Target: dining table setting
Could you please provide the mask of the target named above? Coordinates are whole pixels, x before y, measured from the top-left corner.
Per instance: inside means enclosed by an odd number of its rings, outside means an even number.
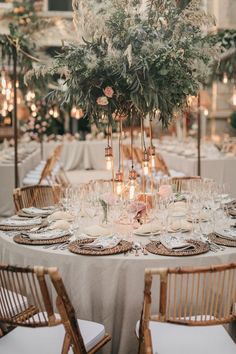
[[[142,282],[136,274],[143,274],[146,266],[168,266],[214,264],[236,261],[236,202],[227,192],[227,186],[219,186],[213,180],[187,180],[183,183],[181,192],[176,192],[173,185],[168,184],[168,180],[163,180],[153,194],[131,200],[125,196],[118,197],[111,192],[112,183],[96,181],[85,184],[66,188],[58,205],[40,208],[36,207],[22,208],[15,216],[0,220],[0,230],[1,258],[2,262],[12,262],[23,265],[38,264],[57,266],[65,277],[69,293],[77,305],[75,309],[81,311],[81,305],[76,295],[87,290],[90,294],[88,304],[86,298],[82,302],[82,315],[91,315],[94,320],[105,322],[107,327],[112,328],[114,319],[107,318],[108,310],[113,313],[117,311],[112,304],[114,299],[119,295],[118,308],[121,310],[117,320],[120,326],[124,325],[127,331],[123,332],[117,328],[117,338],[113,344],[121,354],[125,345],[132,353],[135,340],[133,333],[129,336],[133,322],[138,319],[140,299],[138,295],[133,298],[129,291],[130,285],[142,294]],[[124,309],[132,303],[137,312],[133,311],[128,320]],[[91,310],[91,305],[96,303],[96,310]],[[98,282],[104,285],[103,288],[97,288]],[[110,305],[103,311],[104,302]],[[120,303],[122,298],[125,303]]]

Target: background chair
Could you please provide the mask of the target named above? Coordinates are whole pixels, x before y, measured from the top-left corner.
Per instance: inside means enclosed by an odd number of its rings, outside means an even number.
[[[13,191],[13,196],[15,207],[17,212],[23,208],[26,208],[34,206],[40,208],[50,206],[57,204],[60,200],[61,194],[61,187],[58,185],[47,186],[37,185],[29,186],[18,188]]]
[[[138,322],[136,330],[139,338],[139,353],[151,354],[155,353],[162,354],[185,354],[189,353],[193,354],[197,353],[205,354],[209,353],[220,354],[232,354],[236,352],[236,345],[225,330],[222,324],[231,322],[236,319],[236,263],[226,265],[222,265],[203,268],[146,269],[145,274],[144,300],[142,314],[140,323]],[[151,313],[152,301],[152,296],[151,291],[153,284],[153,277],[158,282],[159,310],[156,315]]]
[[[184,177],[174,177],[170,179],[170,183],[174,186],[175,186],[175,191],[177,192],[181,192],[183,186],[186,186],[186,184],[192,181],[201,181],[202,179],[201,177],[197,176],[186,176]]]
[[[64,284],[56,268],[45,268],[41,267],[27,268],[0,265],[0,287],[3,289],[0,293],[0,321],[7,324],[17,326],[17,328],[5,336],[0,339],[0,344],[1,352],[5,354],[15,353],[20,354],[39,354],[46,353],[51,354],[68,353],[71,346],[75,354],[90,354],[94,353],[106,344],[112,338],[105,331],[104,326],[100,324],[76,319],[74,309],[67,294]],[[54,302],[48,285],[50,282],[55,291],[56,297]],[[14,310],[15,306],[21,306],[21,310],[20,314],[15,314]],[[10,293],[14,291],[15,296],[11,298]]]

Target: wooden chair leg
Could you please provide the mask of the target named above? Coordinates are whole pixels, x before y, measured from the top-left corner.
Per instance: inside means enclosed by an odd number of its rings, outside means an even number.
[[[61,354],[68,354],[71,344],[71,338],[69,334],[67,333],[65,333],[63,344],[62,350]]]

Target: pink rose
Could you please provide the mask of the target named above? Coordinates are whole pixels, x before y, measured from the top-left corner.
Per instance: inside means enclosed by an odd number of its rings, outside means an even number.
[[[108,100],[106,96],[102,96],[98,98],[97,101],[96,101],[98,105],[104,106],[108,105],[109,101],[108,103]]]
[[[143,202],[137,201],[135,201],[130,204],[129,203],[128,210],[126,210],[130,213],[135,214],[135,215],[142,212],[146,212],[146,204]]]
[[[107,86],[103,91],[106,97],[111,98],[113,97],[114,91],[112,88],[113,87]]]
[[[159,189],[159,192],[158,193],[161,198],[167,198],[171,196],[173,192],[172,190],[172,186],[170,185],[161,185]]]

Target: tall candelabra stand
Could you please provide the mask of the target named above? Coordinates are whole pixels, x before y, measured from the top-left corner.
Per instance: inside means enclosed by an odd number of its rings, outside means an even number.
[[[198,124],[197,137],[197,172],[198,176],[201,176],[201,100],[200,93],[199,91],[198,98],[198,102],[197,119]]]
[[[122,163],[122,155],[123,157],[122,150],[122,120],[120,120],[119,123],[119,141],[118,139],[119,144],[119,148],[118,155],[119,153],[118,160],[119,158],[118,172],[116,173],[115,180],[115,191],[118,196],[122,197],[123,188],[124,182],[124,171]]]

